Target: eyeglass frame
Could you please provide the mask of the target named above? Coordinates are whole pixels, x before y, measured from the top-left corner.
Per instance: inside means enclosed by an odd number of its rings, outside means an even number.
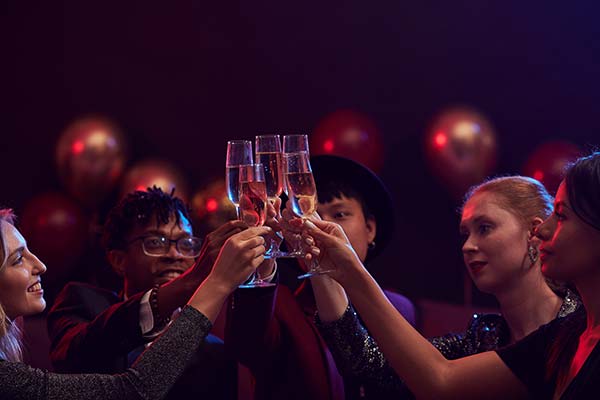
[[[142,239],[142,249],[145,255],[153,257],[161,257],[167,255],[173,243],[175,243],[175,248],[180,255],[184,258],[194,258],[198,257],[201,253],[201,247],[202,239],[194,236],[185,236],[178,239],[170,239],[163,235],[152,233],[138,236],[128,241],[127,244],[128,246],[137,241]],[[166,252],[162,254],[153,254],[147,251],[144,240],[152,237],[161,238],[168,242],[168,247],[166,247]],[[198,254],[192,256],[190,255],[184,255],[181,251],[179,247],[179,242],[185,239],[194,239],[198,240],[200,244]]]

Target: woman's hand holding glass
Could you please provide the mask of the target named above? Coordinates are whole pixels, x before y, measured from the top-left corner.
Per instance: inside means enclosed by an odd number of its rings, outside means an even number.
[[[305,257],[308,261],[317,260],[321,271],[342,284],[350,267],[357,271],[363,268],[359,258],[354,251],[344,231],[338,224],[322,220],[316,212],[305,218],[296,217],[290,210],[284,210],[282,214],[281,227],[286,238],[291,237],[296,238],[302,244],[302,248],[306,255]]]

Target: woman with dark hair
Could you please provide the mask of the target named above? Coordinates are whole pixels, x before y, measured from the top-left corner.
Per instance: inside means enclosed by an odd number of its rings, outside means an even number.
[[[600,390],[600,246],[600,152],[578,160],[569,170],[557,193],[553,214],[537,227],[536,234],[542,241],[540,248],[543,273],[549,278],[573,283],[581,296],[584,307],[563,318],[558,318],[541,327],[517,343],[501,349],[481,353],[455,360],[448,360],[429,342],[416,331],[391,306],[375,281],[362,265],[348,244],[343,231],[337,224],[315,220],[303,222],[306,233],[316,240],[322,262],[333,271],[330,275],[342,285],[392,367],[418,398],[527,398],[597,398]]]
[[[31,368],[21,363],[21,348],[20,335],[16,322],[19,317],[43,312],[45,305],[40,277],[46,270],[45,266],[27,247],[26,241],[14,225],[14,216],[10,210],[0,209],[0,398],[23,399],[88,399],[92,398],[113,399],[135,398],[158,399],[164,396],[183,371],[187,364],[210,330],[224,301],[232,291],[250,275],[264,259],[264,239],[260,236],[269,232],[270,228],[265,227],[251,228],[230,237],[225,243],[209,275],[198,288],[180,315],[160,338],[140,356],[133,366],[124,373],[117,375],[89,374],[83,375],[62,375]]]
[[[480,291],[494,295],[498,301],[502,314],[475,314],[463,333],[446,335],[430,339],[431,343],[448,359],[455,359],[482,352],[496,349],[518,341],[541,326],[558,317],[563,317],[574,311],[580,303],[576,295],[567,289],[553,291],[543,277],[539,257],[539,240],[535,239],[534,230],[552,211],[552,198],[541,183],[533,179],[519,176],[507,176],[489,180],[471,189],[466,196],[461,215],[460,232],[463,238],[462,250],[467,271]],[[314,285],[314,292],[319,308],[318,326],[333,353],[339,368],[350,372],[353,376],[365,378],[392,393],[400,394],[405,392],[406,388],[386,362],[376,343],[364,328],[340,288],[326,276],[317,276],[312,281],[331,281]]]

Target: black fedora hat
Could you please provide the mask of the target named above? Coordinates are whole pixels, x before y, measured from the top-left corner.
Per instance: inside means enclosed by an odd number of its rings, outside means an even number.
[[[329,155],[311,156],[310,160],[317,189],[318,196],[320,186],[327,187],[329,182],[338,182],[347,187],[351,188],[361,196],[368,209],[375,218],[376,224],[375,248],[369,250],[367,258],[371,259],[382,252],[393,236],[395,219],[392,197],[383,183],[375,173],[363,165],[347,158]]]

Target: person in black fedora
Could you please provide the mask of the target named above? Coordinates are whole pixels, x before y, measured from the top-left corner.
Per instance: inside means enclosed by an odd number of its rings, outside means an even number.
[[[365,399],[384,399],[388,396],[380,391],[378,387],[366,385],[354,378],[344,378],[344,372],[337,369],[335,361],[325,342],[319,333],[314,318],[316,307],[313,285],[317,283],[320,277],[303,280],[296,279],[306,267],[294,259],[277,259],[278,266],[273,281],[278,283],[276,287],[236,291],[230,304],[225,343],[233,352],[238,360],[250,369],[256,381],[255,399]],[[356,253],[363,262],[368,262],[382,252],[391,239],[394,228],[394,217],[391,197],[380,179],[367,168],[346,158],[325,155],[310,157],[318,195],[317,211],[322,218],[342,225]],[[415,322],[415,310],[413,305],[406,297],[386,290],[386,295],[407,320]]]

